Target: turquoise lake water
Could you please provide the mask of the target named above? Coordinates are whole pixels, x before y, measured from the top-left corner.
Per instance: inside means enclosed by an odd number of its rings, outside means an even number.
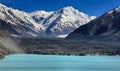
[[[17,55],[12,55],[6,56],[6,58],[2,60],[0,60],[0,71],[120,71],[120,56],[65,56],[49,55],[36,55],[20,54],[15,54]]]

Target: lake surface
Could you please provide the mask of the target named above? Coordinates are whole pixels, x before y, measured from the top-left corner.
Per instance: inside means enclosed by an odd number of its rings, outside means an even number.
[[[2,60],[0,60],[0,71],[120,71],[120,56],[65,56],[49,55],[36,55],[20,54],[15,54],[17,55],[12,55],[6,56],[6,58]]]

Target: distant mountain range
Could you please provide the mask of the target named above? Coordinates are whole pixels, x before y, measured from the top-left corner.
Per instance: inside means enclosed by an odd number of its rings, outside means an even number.
[[[68,34],[67,38],[72,39],[78,39],[84,36],[86,39],[86,36],[93,36],[97,37],[95,36],[100,37],[109,37],[107,38],[112,37],[120,37],[120,7],[117,7],[112,10],[107,12],[101,16],[93,20],[86,24],[81,26],[69,35]],[[110,40],[116,39],[114,38]]]
[[[10,8],[7,7],[1,4],[0,5],[0,59],[5,57],[3,56],[5,55],[17,53],[37,54],[50,55],[120,55],[120,7],[115,8],[112,10],[95,19],[95,17],[93,16],[89,16],[81,12],[80,12],[72,7],[65,7],[59,10],[54,12],[38,11],[30,13],[28,13]],[[70,34],[67,37],[67,39],[71,39],[69,40],[57,38],[42,38],[45,37],[54,37],[58,36],[61,37],[65,37],[66,34]],[[35,38],[30,38],[32,37],[37,37]]]
[[[90,16],[86,14],[82,13],[84,12],[79,12],[79,11],[70,6],[62,8],[56,11],[48,12],[44,11],[40,10],[42,11],[37,11],[29,13],[27,13],[23,11],[19,11],[19,10],[8,7],[4,6],[6,5],[0,4],[0,26],[2,30],[4,30],[9,33],[13,36],[20,37],[40,37],[38,36],[43,37],[54,37],[62,35],[66,35],[70,33],[82,25],[83,25],[96,18],[95,16]]]

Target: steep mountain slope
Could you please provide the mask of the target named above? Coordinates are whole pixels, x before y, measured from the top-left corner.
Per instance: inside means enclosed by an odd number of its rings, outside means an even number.
[[[47,19],[43,24],[45,28],[46,26],[46,32],[45,30],[46,34],[51,35],[62,35],[70,33],[75,29],[84,24],[85,24],[96,17],[92,16],[88,16],[88,15],[81,12],[80,12],[72,7],[71,6],[65,7],[55,12],[48,18]]]
[[[120,7],[118,7],[110,11],[105,13],[105,14],[96,19],[92,21],[91,21],[85,25],[84,25],[80,27],[70,34],[67,38],[71,38],[72,39],[81,37],[82,35],[85,36],[85,35],[88,36],[106,36],[111,37],[109,36],[113,37],[116,36],[114,37],[119,37],[120,35]]]
[[[39,25],[32,20],[29,16],[29,14],[22,11],[15,10],[11,8],[9,8],[1,4],[0,5],[0,24],[3,29],[8,32],[12,34],[23,36],[27,36],[25,35],[29,36],[33,36],[34,33],[35,35],[39,34],[41,29],[42,29],[42,27],[39,23]],[[3,22],[4,20],[4,24]]]
[[[7,7],[2,4],[0,4],[0,24],[2,28],[3,29],[8,32],[12,34],[13,35],[21,36],[21,37],[42,36],[52,36],[65,35],[70,33],[75,29],[84,24],[95,18],[94,16],[89,16],[81,12],[80,12],[72,7],[66,7],[61,9],[57,11],[51,12],[42,11],[41,9],[41,11],[37,11],[29,13],[24,12],[22,11],[16,10],[12,8]],[[4,21],[4,23],[1,22]]]
[[[2,57],[3,59],[5,55],[7,55],[17,53],[25,53],[25,51],[21,48],[20,48],[17,40],[15,40],[11,37],[10,36],[10,35],[2,30],[0,30],[0,60]]]

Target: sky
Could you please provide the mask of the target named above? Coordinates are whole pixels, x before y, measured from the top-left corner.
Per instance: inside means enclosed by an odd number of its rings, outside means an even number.
[[[108,11],[118,6],[120,6],[120,0],[0,0],[0,4],[1,3],[7,6],[11,7],[15,9],[22,10],[26,12],[30,12],[38,10],[53,11],[57,10],[63,7],[72,6],[76,9],[78,9],[80,11],[92,16],[92,15],[95,16],[99,16],[106,12],[107,11]]]

